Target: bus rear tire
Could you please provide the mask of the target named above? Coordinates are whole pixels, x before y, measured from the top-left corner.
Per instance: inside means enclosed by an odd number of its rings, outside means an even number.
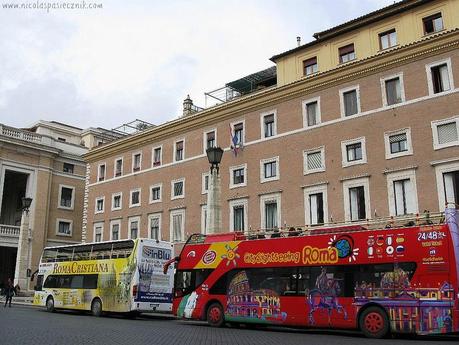
[[[102,303],[100,299],[99,298],[95,298],[92,303],[91,306],[91,311],[92,315],[98,317],[102,315]]]
[[[49,296],[46,301],[46,309],[47,311],[53,313],[51,312],[55,312],[54,301],[53,297],[51,296]]]
[[[224,323],[224,316],[223,309],[220,303],[213,303],[208,307],[207,312],[207,321],[210,326],[215,327],[221,327]]]
[[[359,325],[361,330],[367,338],[383,338],[387,336],[389,332],[389,321],[386,312],[382,308],[375,306],[371,306],[363,311],[359,318]]]

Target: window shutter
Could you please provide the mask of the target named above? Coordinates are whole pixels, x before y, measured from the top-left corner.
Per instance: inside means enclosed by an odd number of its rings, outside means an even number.
[[[265,124],[274,122],[274,114],[271,114],[266,116],[265,115],[264,120]]]
[[[303,64],[305,67],[310,66],[316,64],[317,64],[317,57],[314,57],[306,60],[304,60]]]
[[[443,124],[437,126],[438,138],[438,142],[439,144],[443,144],[458,141],[458,136],[456,122],[452,122],[452,123]]]
[[[307,154],[307,169],[309,170],[313,170],[322,168],[322,156],[321,152],[313,152],[315,153],[311,153]]]
[[[339,54],[340,56],[343,55],[353,52],[354,52],[354,43],[347,45],[343,47],[339,48]]]
[[[402,134],[393,135],[389,137],[389,143],[394,143],[402,141],[406,141],[407,140],[406,133],[400,133]]]

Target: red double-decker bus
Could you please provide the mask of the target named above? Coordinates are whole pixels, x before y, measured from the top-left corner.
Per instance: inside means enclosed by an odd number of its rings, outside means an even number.
[[[457,332],[459,328],[458,281],[459,259],[459,234],[456,209],[447,209],[442,220],[423,219],[400,226],[389,225],[385,228],[373,229],[364,225],[353,225],[331,228],[319,228],[302,232],[290,232],[285,236],[253,239],[241,233],[205,235],[197,234],[190,237],[177,258],[175,280],[173,310],[177,317],[198,320],[207,320],[211,326],[220,326],[225,323],[252,323],[301,327],[312,327],[346,329],[359,329],[368,337],[381,338],[390,332],[424,334]]]

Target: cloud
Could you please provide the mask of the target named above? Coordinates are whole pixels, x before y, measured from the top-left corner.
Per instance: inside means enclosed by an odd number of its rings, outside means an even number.
[[[102,2],[104,8],[99,10],[55,10],[48,13],[36,10],[0,10],[0,67],[0,122],[16,126],[26,126],[40,119],[57,120],[81,127],[98,126],[111,128],[138,118],[157,124],[180,116],[182,100],[189,93],[197,105],[205,105],[204,92],[218,88],[228,82],[273,65],[268,59],[273,55],[292,48],[296,45],[296,36],[303,36],[303,43],[312,40],[312,33],[323,30],[391,3],[385,0],[343,1],[296,0],[282,1],[275,0],[257,1],[230,0],[223,2],[200,0],[192,1],[111,1],[95,0]]]

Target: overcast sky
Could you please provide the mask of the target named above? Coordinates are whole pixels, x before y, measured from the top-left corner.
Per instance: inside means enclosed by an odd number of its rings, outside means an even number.
[[[42,9],[3,9],[5,3],[24,3],[28,1],[0,0],[0,123],[18,127],[26,127],[40,119],[64,122],[81,128],[94,127],[113,128],[137,118],[156,124],[176,118],[181,114],[183,100],[188,93],[198,106],[205,106],[204,93],[222,87],[226,83],[274,65],[268,58],[296,46],[296,36],[302,36],[302,44],[313,40],[312,33],[326,29],[392,3],[394,0],[268,0],[180,1],[170,0],[156,1],[148,0],[142,1],[90,0],[103,5],[103,9],[89,9],[83,10],[59,9],[47,11]],[[52,0],[61,3],[73,0]]]

